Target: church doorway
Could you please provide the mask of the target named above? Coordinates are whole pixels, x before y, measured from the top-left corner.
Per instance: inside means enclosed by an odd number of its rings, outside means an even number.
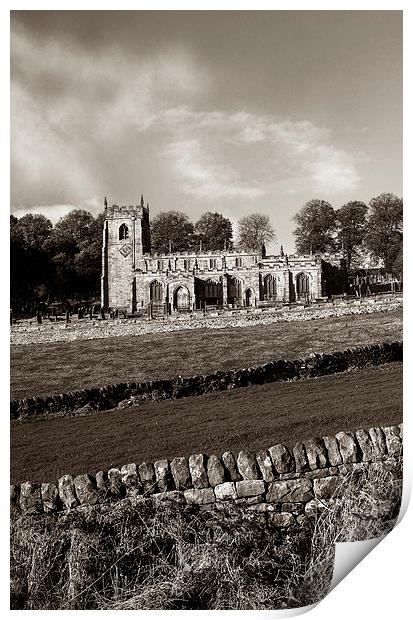
[[[248,288],[247,288],[245,293],[246,305],[248,307],[252,306],[254,297],[252,289]]]
[[[189,290],[184,286],[178,286],[174,293],[173,302],[173,306],[174,310],[182,311],[186,311],[190,310],[190,299]]]

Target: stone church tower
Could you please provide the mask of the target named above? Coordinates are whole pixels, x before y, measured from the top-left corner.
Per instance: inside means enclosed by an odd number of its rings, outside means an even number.
[[[106,197],[104,203],[104,216],[102,262],[101,295],[103,308],[115,308],[134,311],[136,307],[136,284],[135,271],[137,261],[150,251],[149,204],[145,208],[143,196],[139,205],[121,206],[116,205],[108,206]]]
[[[190,250],[156,254],[151,254],[149,214],[149,205],[144,206],[143,196],[137,206],[108,206],[105,198],[102,261],[101,302],[104,309],[125,311],[129,314],[139,312],[153,318],[157,316],[178,315],[183,312],[205,311],[221,309],[246,308],[249,313],[254,308],[263,310],[291,303],[306,304],[318,300],[327,300],[330,295],[346,293],[347,279],[345,264],[342,255],[287,255],[282,251],[279,255],[267,256],[265,251],[253,252],[224,248],[206,252]]]

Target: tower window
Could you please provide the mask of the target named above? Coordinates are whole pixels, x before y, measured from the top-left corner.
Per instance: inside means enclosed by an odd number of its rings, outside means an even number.
[[[241,267],[242,265],[242,258],[240,257],[236,257],[235,260],[235,266],[237,267]]]
[[[124,240],[129,238],[129,232],[128,227],[126,224],[122,224],[119,229],[119,240]]]
[[[209,261],[209,268],[212,269],[216,269],[217,267],[217,260],[215,258],[211,258]]]

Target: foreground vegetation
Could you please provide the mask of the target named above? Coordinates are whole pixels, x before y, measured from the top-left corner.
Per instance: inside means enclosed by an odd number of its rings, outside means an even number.
[[[68,343],[25,345],[11,346],[11,398],[18,398],[55,394],[80,389],[130,381],[141,381],[165,378],[178,375],[189,376],[230,369],[256,366],[279,358],[294,359],[306,357],[314,352],[327,352],[368,345],[377,342],[394,342],[402,339],[402,309],[395,311],[265,325],[211,330],[203,329],[178,332],[77,341]]]
[[[327,594],[334,566],[334,544],[336,540],[363,540],[384,534],[394,526],[401,499],[401,481],[398,474],[382,474],[349,477],[347,491],[337,502],[286,533],[272,525],[271,513],[257,513],[236,505],[200,512],[197,507],[175,508],[146,501],[126,500],[110,505],[77,509],[65,514],[21,518],[12,521],[11,540],[11,609],[106,609],[110,610],[159,609],[276,609],[301,607],[317,602]]]
[[[307,438],[332,434],[342,431],[384,425],[399,424],[402,420],[402,363],[394,363],[307,380],[266,384],[172,401],[154,402],[138,407],[91,413],[83,417],[68,417],[15,424],[11,426],[11,473],[13,482],[57,480],[63,474],[95,473],[99,470],[132,462],[154,461],[158,458],[170,458],[202,452],[208,454],[249,449],[253,451],[279,443],[290,445]]]
[[[85,512],[77,510],[64,517],[22,518],[12,528],[12,609],[264,609],[298,607],[315,602],[327,592],[334,555],[332,547],[317,550],[311,548],[311,532],[309,528],[286,541],[279,530],[269,526],[265,516],[234,507],[225,514],[214,511],[201,513],[195,508],[177,509],[125,501],[104,509],[95,507]],[[318,553],[327,565],[327,572],[312,561],[312,553]]]

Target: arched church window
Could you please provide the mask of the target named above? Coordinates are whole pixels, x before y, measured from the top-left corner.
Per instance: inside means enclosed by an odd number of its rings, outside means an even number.
[[[126,224],[122,224],[119,229],[119,240],[124,240],[129,238],[129,232],[128,227]]]
[[[160,303],[163,301],[163,284],[157,281],[153,281],[150,286],[150,298],[151,302]]]
[[[219,294],[219,283],[213,280],[207,280],[205,284],[205,297],[208,298],[218,298]]]
[[[308,296],[310,292],[309,280],[309,276],[307,274],[303,273],[299,273],[296,278],[296,287],[297,297],[299,298]]]
[[[274,276],[270,274],[268,274],[264,279],[264,299],[269,300],[274,299],[276,296],[276,280]]]
[[[242,298],[242,284],[240,280],[236,278],[228,278],[228,287],[227,289],[228,293],[228,297],[231,301],[231,303],[235,303]]]

